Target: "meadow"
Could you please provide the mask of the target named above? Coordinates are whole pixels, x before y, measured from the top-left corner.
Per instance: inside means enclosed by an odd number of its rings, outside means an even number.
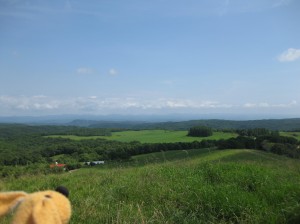
[[[22,190],[29,192],[47,189],[53,189],[60,184],[70,188],[70,198],[73,208],[72,223],[171,223],[299,223],[300,217],[300,161],[269,153],[253,150],[221,150],[199,149],[194,150],[171,151],[135,156],[129,161],[125,163],[115,163],[97,167],[80,169],[70,173],[28,176],[24,176],[17,178],[4,178],[0,180],[0,191]],[[0,221],[5,224],[9,223],[10,217]]]
[[[300,141],[300,132],[280,132],[280,135],[288,137],[292,137],[298,139],[296,140]]]
[[[86,136],[64,135],[52,135],[46,137],[51,137],[58,138],[56,137],[66,138],[74,140],[96,139],[98,138],[123,142],[127,142],[138,141],[142,143],[168,143],[183,142],[187,142],[200,141],[204,139],[208,140],[212,140],[227,139],[233,137],[237,137],[237,133],[218,132],[214,132],[212,136],[206,137],[193,137],[187,136],[188,131],[181,131],[159,130],[140,130],[138,131],[128,131],[112,132],[112,136]]]

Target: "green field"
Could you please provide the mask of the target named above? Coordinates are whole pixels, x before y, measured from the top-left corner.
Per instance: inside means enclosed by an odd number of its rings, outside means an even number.
[[[0,180],[0,191],[23,190],[29,192],[46,189],[53,189],[59,185],[67,186],[70,191],[70,198],[73,208],[73,213],[71,223],[86,223],[90,224],[107,223],[299,223],[300,217],[300,167],[299,160],[295,160],[265,152],[252,150],[217,150],[199,149],[201,150],[177,151],[172,151],[135,156],[130,163],[125,166],[119,164],[100,166],[96,168],[84,168],[71,173],[31,176],[24,176],[17,178],[5,178]],[[11,220],[7,218],[0,222],[6,224]]]
[[[280,132],[280,135],[290,137],[296,138],[299,142],[300,140],[300,132]]]
[[[69,135],[53,135],[47,137],[57,137],[68,138],[73,140],[94,139],[99,138],[124,142],[138,141],[142,143],[162,143],[183,142],[187,142],[200,141],[204,139],[216,140],[223,139],[227,139],[238,135],[234,133],[216,132],[211,136],[207,137],[191,137],[187,136],[188,131],[180,131],[158,130],[141,130],[139,131],[132,131],[112,132],[112,136],[86,136],[88,137]]]

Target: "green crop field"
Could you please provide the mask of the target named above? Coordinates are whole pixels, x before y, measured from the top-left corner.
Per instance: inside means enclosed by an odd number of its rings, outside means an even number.
[[[123,166],[122,163],[91,168],[85,168],[69,173],[34,176],[24,176],[17,178],[0,178],[0,191],[21,190],[31,192],[47,189],[53,189],[60,184],[69,188],[73,211],[71,223],[86,223],[90,224],[107,223],[299,223],[300,217],[300,167],[299,160],[295,160],[265,152],[252,150],[217,150],[199,149],[201,150],[177,151],[171,151],[137,156]],[[10,223],[11,216],[0,221],[4,224]]]
[[[68,138],[74,140],[93,139],[97,138],[101,138],[109,140],[114,140],[124,142],[138,141],[142,143],[164,143],[181,142],[185,142],[200,141],[204,139],[209,139],[213,140],[226,139],[238,136],[234,133],[216,132],[211,136],[207,137],[191,137],[187,136],[188,131],[180,131],[158,130],[141,130],[139,131],[132,131],[112,132],[112,136],[89,136],[85,137],[81,136],[65,135],[53,135],[47,137],[57,137]]]

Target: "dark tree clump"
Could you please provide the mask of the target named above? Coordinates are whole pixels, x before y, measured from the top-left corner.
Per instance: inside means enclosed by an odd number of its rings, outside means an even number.
[[[188,131],[188,136],[199,137],[207,137],[213,135],[213,132],[211,128],[204,126],[196,126],[198,127],[194,127],[190,128],[189,133]]]

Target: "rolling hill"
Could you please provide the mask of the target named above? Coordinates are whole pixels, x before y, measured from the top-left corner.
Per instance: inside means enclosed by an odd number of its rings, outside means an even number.
[[[268,153],[252,150],[226,150],[222,151],[204,149],[200,150],[168,152],[136,156],[133,160],[122,164],[118,163],[92,168],[81,169],[74,172],[55,175],[26,176],[15,179],[9,178],[0,180],[0,191],[21,190],[31,192],[46,189],[53,189],[59,185],[67,186],[70,191],[70,198],[73,208],[73,213],[71,223],[204,223],[298,223],[300,215],[300,165],[298,161]],[[9,223],[10,217],[1,220],[4,224]]]

